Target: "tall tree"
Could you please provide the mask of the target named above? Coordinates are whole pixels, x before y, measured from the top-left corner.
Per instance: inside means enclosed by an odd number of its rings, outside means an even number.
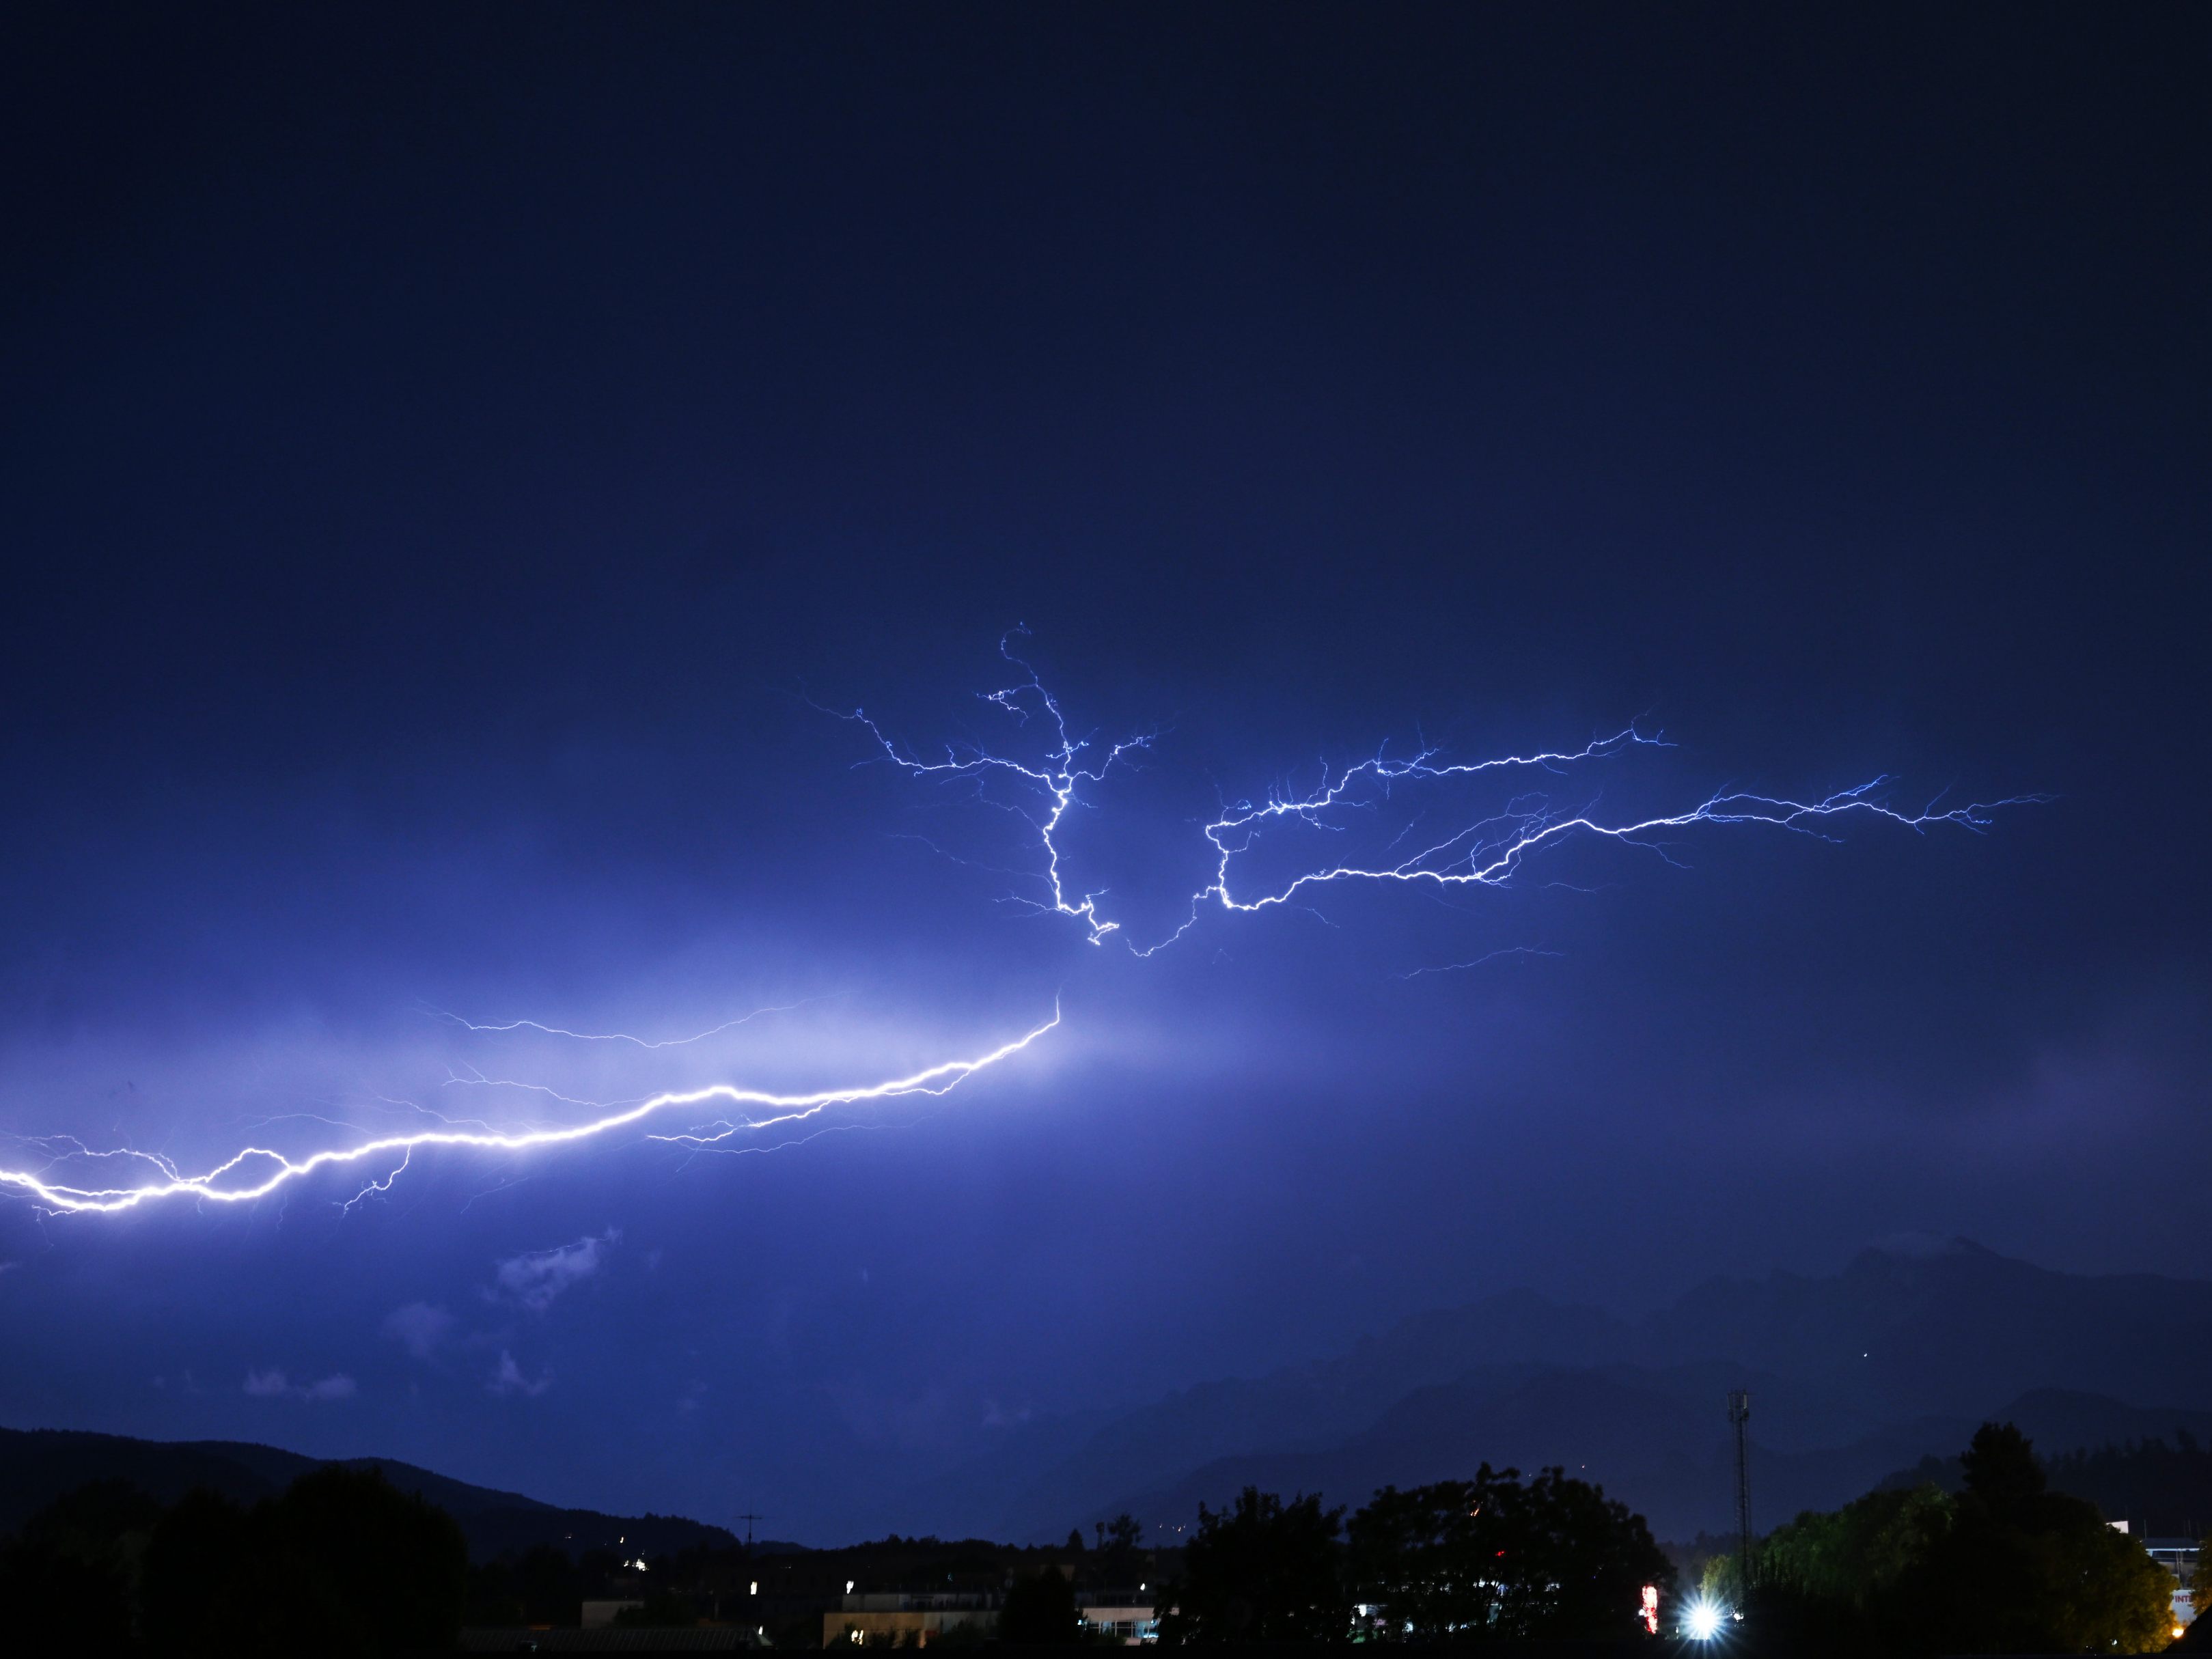
[[[1503,1638],[1626,1638],[1637,1630],[1646,1584],[1671,1595],[1675,1574],[1642,1519],[1595,1486],[1549,1468],[1524,1482],[1516,1469],[1494,1471],[1485,1463],[1472,1481],[1437,1483],[1402,1492],[1387,1486],[1352,1518],[1349,1561],[1355,1598],[1367,1607],[1373,1635],[1419,1643]]]
[[[998,1623],[998,1636],[1002,1642],[1013,1645],[1065,1644],[1078,1640],[1081,1629],[1072,1583],[1055,1567],[1048,1565],[1042,1571],[1019,1578],[1008,1589]]]
[[[2172,1579],[2133,1539],[2110,1528],[2094,1504],[2050,1490],[2029,1442],[2011,1425],[1984,1425],[1962,1459],[1966,1489],[1954,1498],[1934,1488],[1871,1494],[1832,1516],[1803,1515],[1765,1540],[1745,1635],[1794,1654],[1890,1655],[2047,1652],[2138,1652],[2158,1648],[2167,1633]]]
[[[300,1478],[280,1497],[245,1513],[220,1498],[198,1492],[179,1503],[154,1530],[143,1565],[148,1634],[159,1650],[185,1654],[262,1655],[311,1650],[374,1656],[451,1645],[456,1637],[467,1589],[465,1542],[452,1518],[419,1498],[395,1491],[378,1473],[326,1465]]]
[[[17,1536],[0,1547],[0,1604],[8,1607],[9,1637],[26,1651],[70,1647],[112,1650],[128,1646],[135,1636],[140,1559],[161,1513],[159,1504],[125,1481],[94,1482],[61,1497],[27,1522]]]
[[[1929,1553],[1917,1586],[1926,1626],[1944,1650],[1960,1652],[2052,1651],[2142,1651],[2159,1645],[2169,1631],[2171,1580],[2135,1540],[2110,1528],[2092,1504],[2050,1491],[2029,1441],[2011,1424],[1984,1424],[1961,1461],[1966,1480],[1954,1527]]]
[[[1133,1589],[1145,1578],[1146,1571],[1142,1550],[1143,1529],[1127,1512],[1122,1512],[1103,1528],[1103,1546],[1097,1559],[1095,1572],[1099,1583],[1119,1589]]]
[[[1200,1504],[1197,1529],[1185,1547],[1182,1576],[1161,1590],[1160,1640],[1164,1643],[1236,1641],[1307,1641],[1341,1639],[1348,1632],[1349,1608],[1338,1561],[1342,1508],[1323,1510],[1318,1495],[1296,1497],[1286,1504],[1279,1496],[1247,1486],[1228,1510],[1216,1512]]]

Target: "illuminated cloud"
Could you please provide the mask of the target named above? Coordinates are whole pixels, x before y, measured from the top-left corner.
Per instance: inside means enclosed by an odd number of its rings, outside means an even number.
[[[496,1374],[487,1385],[487,1391],[496,1395],[517,1395],[535,1398],[550,1388],[552,1380],[549,1371],[534,1381],[525,1376],[510,1352],[502,1349]]]
[[[311,1382],[293,1385],[283,1370],[273,1368],[264,1370],[248,1370],[243,1386],[243,1392],[255,1398],[292,1398],[311,1402],[325,1402],[350,1399],[358,1392],[353,1378],[343,1374],[335,1374]]]
[[[568,1289],[599,1273],[605,1251],[619,1240],[619,1230],[611,1227],[604,1236],[587,1236],[574,1243],[544,1251],[526,1253],[498,1262],[495,1274],[496,1288],[494,1294],[532,1311],[542,1312]]]
[[[595,1139],[638,1127],[649,1119],[692,1107],[732,1106],[747,1114],[740,1120],[722,1119],[690,1133],[647,1136],[664,1143],[726,1149],[738,1138],[817,1117],[832,1108],[920,1097],[941,1097],[967,1078],[1014,1055],[1059,1027],[1062,1018],[1056,1002],[1052,1018],[977,1057],[941,1060],[898,1077],[864,1085],[782,1095],[726,1083],[662,1092],[617,1107],[557,1095],[543,1085],[476,1077],[486,1085],[520,1088],[604,1114],[584,1121],[497,1129],[478,1123],[373,1135],[293,1158],[267,1147],[245,1147],[200,1175],[187,1175],[165,1155],[126,1148],[95,1152],[70,1135],[14,1139],[30,1156],[23,1168],[0,1164],[0,1196],[20,1196],[46,1212],[114,1214],[167,1198],[187,1196],[224,1204],[251,1203],[322,1169],[391,1162],[385,1173],[370,1178],[345,1204],[347,1208],[388,1192],[418,1151],[452,1147],[512,1154]],[[72,1177],[88,1169],[138,1176],[128,1185],[90,1187],[74,1185]]]
[[[399,1307],[386,1317],[382,1325],[383,1334],[400,1343],[415,1358],[428,1360],[450,1334],[458,1322],[452,1314],[426,1303],[416,1302]]]

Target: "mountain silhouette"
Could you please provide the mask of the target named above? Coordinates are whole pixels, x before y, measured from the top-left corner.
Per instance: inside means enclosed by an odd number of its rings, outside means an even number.
[[[1333,1357],[1248,1378],[1212,1381],[1101,1419],[1027,1425],[1027,1437],[916,1492],[913,1506],[955,1527],[1041,1540],[1125,1510],[1155,1527],[1188,1524],[1200,1502],[1222,1505],[1246,1484],[1358,1505],[1378,1486],[1469,1475],[1480,1462],[1530,1468],[1555,1463],[1601,1484],[1677,1539],[1732,1526],[1732,1443],[1723,1403],[1730,1388],[1751,1390],[1754,1521],[1770,1527],[1807,1508],[1832,1508],[1926,1458],[1954,1455],[1984,1419],[2016,1420],[2045,1455],[2185,1432],[2212,1440],[2212,1284],[2144,1274],[2079,1276],[2011,1259],[1964,1239],[1905,1236],[1869,1247],[1832,1278],[1778,1273],[1759,1279],[1715,1278],[1644,1318],[1630,1321],[1519,1291],[1410,1318]]]
[[[323,1461],[254,1443],[216,1441],[171,1443],[80,1431],[0,1429],[0,1537],[7,1534],[56,1498],[92,1480],[124,1480],[167,1504],[200,1486],[244,1504],[274,1495]],[[421,1496],[453,1516],[467,1539],[471,1558],[482,1561],[545,1543],[574,1553],[599,1547],[659,1554],[702,1543],[728,1547],[735,1538],[722,1528],[675,1516],[623,1516],[556,1507],[524,1496],[476,1486],[398,1461],[363,1458],[336,1461],[349,1468],[379,1469],[397,1489]]]

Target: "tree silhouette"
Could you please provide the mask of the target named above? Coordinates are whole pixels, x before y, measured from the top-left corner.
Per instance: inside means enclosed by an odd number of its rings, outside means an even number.
[[[1875,1492],[1832,1516],[1802,1516],[1767,1539],[1760,1552],[1761,1585],[1752,1598],[1745,1630],[1765,1650],[1865,1655],[2144,1651],[2160,1646],[2167,1632],[2172,1579],[2133,1539],[2110,1528],[2093,1504],[2049,1490],[2029,1441],[2012,1425],[1984,1424],[1961,1461],[1966,1489],[1954,1498],[1931,1486],[1910,1492]]]
[[[1524,1483],[1516,1469],[1495,1471],[1484,1463],[1474,1480],[1381,1491],[1350,1522],[1350,1565],[1355,1598],[1370,1608],[1371,1633],[1387,1639],[1432,1642],[1501,1638],[1545,1638],[1630,1637],[1636,1633],[1646,1584],[1671,1594],[1675,1574],[1642,1519],[1595,1486],[1549,1468]]]
[[[1072,1583],[1056,1569],[1048,1566],[1041,1572],[1019,1578],[1007,1590],[997,1629],[1000,1641],[1012,1645],[1036,1645],[1065,1644],[1078,1640],[1081,1628]]]
[[[160,1505],[125,1481],[94,1482],[66,1494],[30,1518],[0,1553],[0,1605],[8,1608],[9,1638],[27,1651],[63,1647],[114,1650],[129,1645],[134,1636],[133,1607],[138,1560],[161,1515]]]
[[[2132,1538],[2112,1529],[2092,1504],[2049,1491],[2029,1442],[2014,1425],[1984,1424],[1962,1460],[1967,1486],[1958,1500],[1956,1522],[1905,1589],[1920,1603],[1920,1623],[1944,1651],[2142,1651],[2159,1644],[2168,1630],[2170,1579]]]
[[[1201,1503],[1197,1529],[1186,1547],[1182,1576],[1162,1589],[1159,1638],[1164,1643],[1232,1641],[1304,1641],[1341,1639],[1347,1632],[1349,1610],[1337,1559],[1342,1508],[1323,1510],[1318,1495],[1295,1497],[1290,1503],[1248,1486],[1228,1511],[1212,1512]]]
[[[270,1655],[311,1650],[373,1656],[453,1644],[459,1630],[467,1583],[466,1544],[453,1519],[421,1498],[393,1490],[378,1472],[327,1466],[305,1474],[280,1497],[246,1511],[205,1492],[188,1495],[155,1528],[144,1557],[146,1632],[157,1649],[185,1654]]]
[[[1100,1582],[1120,1589],[1135,1585],[1143,1576],[1142,1541],[1144,1530],[1133,1516],[1124,1511],[1105,1524],[1097,1573]]]

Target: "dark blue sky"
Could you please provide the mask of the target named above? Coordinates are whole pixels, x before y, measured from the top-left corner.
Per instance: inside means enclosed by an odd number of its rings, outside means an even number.
[[[194,1168],[257,1136],[301,1147],[422,1104],[459,1115],[531,1110],[456,1067],[611,1098],[719,1077],[810,1087],[971,1052],[1066,1007],[1051,1040],[939,1103],[841,1115],[847,1129],[766,1156],[691,1158],[633,1140],[524,1159],[428,1158],[371,1204],[318,1182],[252,1207],[70,1218],[0,1212],[0,1420],[388,1454],[570,1502],[771,1516],[784,1536],[934,1528],[902,1492],[1022,1414],[1101,1405],[1312,1354],[1410,1311],[1517,1285],[1633,1310],[1714,1272],[1823,1268],[1895,1229],[1959,1232],[2056,1266],[2200,1271],[2208,998],[2204,746],[2212,25],[2184,10],[1268,7],[14,9],[0,46],[0,520],[8,586],[0,612],[0,1130],[165,1149]],[[1221,918],[1147,963],[1017,908],[1018,824],[867,761],[864,736],[808,704],[860,705],[915,742],[992,728],[999,635],[1014,623],[1082,728],[1163,735],[1068,832],[1079,881],[1152,925],[1200,884],[1213,805],[1419,733],[1462,756],[1578,744],[1637,718],[1674,738],[1556,797],[1632,816],[1731,784],[1805,797],[1893,772],[1903,799],[2049,791],[1980,836],[1858,827],[1836,845],[1750,830],[1699,832],[1661,860],[1582,848],[1509,893],[1332,892],[1323,913]],[[673,1036],[802,998],[805,1005],[679,1051],[467,1035],[436,1013]],[[1555,953],[1403,978],[1514,945]]]

